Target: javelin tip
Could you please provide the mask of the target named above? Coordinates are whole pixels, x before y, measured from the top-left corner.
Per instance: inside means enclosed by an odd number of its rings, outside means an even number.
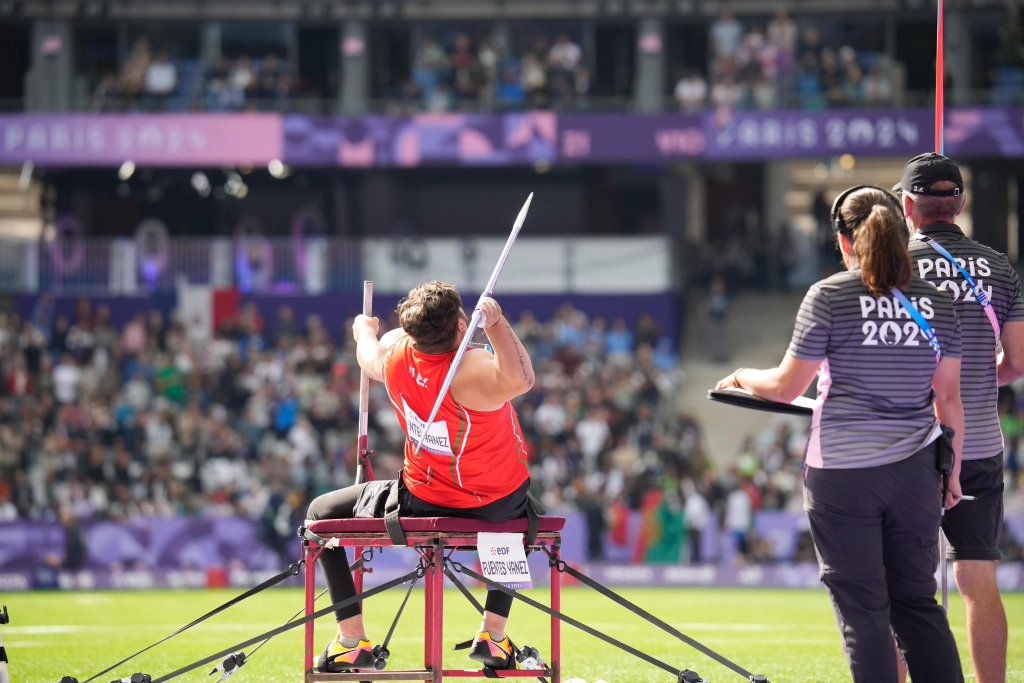
[[[524,223],[532,202],[533,192],[531,192],[528,196],[525,202],[519,212],[514,223],[512,233],[506,246],[506,251],[514,240]]]

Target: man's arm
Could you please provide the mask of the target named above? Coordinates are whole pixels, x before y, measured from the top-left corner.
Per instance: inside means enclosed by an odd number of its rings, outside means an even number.
[[[957,358],[944,357],[939,362],[933,380],[935,414],[941,425],[954,429],[953,448],[955,456],[950,481],[949,491],[943,504],[946,510],[952,508],[961,500],[962,492],[959,481],[963,455],[964,433],[964,420],[962,403],[960,395],[960,379],[961,361]]]
[[[1024,321],[1007,321],[1002,328],[1000,338],[1003,351],[997,366],[997,376],[999,387],[1008,384],[1024,376]]]
[[[493,351],[493,355],[482,350],[469,350],[452,383],[452,393],[455,400],[469,408],[477,410],[495,410],[508,400],[525,393],[534,385],[535,377],[532,361],[511,325],[503,316],[499,305],[492,299],[485,299],[482,305],[481,323]]]
[[[353,322],[353,336],[357,344],[356,349],[356,355],[359,366],[373,380],[383,382],[383,372],[386,353],[405,332],[400,327],[387,332],[379,341],[377,337],[379,326],[379,318],[362,315],[358,315]]]

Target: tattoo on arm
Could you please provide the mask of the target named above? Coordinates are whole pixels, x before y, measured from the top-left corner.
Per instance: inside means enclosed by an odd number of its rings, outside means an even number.
[[[522,344],[518,339],[513,330],[509,322],[505,320],[505,328],[516,350],[524,379],[529,379],[529,373],[527,369],[527,357],[525,349]]]

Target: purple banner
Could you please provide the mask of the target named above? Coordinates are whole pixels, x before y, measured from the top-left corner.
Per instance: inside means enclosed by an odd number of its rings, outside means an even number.
[[[67,539],[66,530],[55,522],[16,522],[0,524],[0,592],[41,588],[78,589],[111,588],[245,587],[256,584],[300,558],[298,538],[275,538],[276,551],[267,546],[256,522],[242,518],[137,519],[126,523],[98,520],[81,524],[79,531],[86,554],[80,566],[62,569]],[[637,562],[637,543],[645,543],[640,512],[631,512],[626,533],[620,538],[610,529],[603,534],[605,562],[587,562],[587,524],[583,513],[568,513],[562,536],[562,558],[603,583],[611,585],[658,586],[739,586],[818,587],[818,567],[813,563],[792,561],[798,536],[805,525],[804,515],[764,510],[755,514],[754,532],[774,547],[771,563],[736,563],[731,536],[717,533],[714,522],[702,533],[703,557],[713,564],[683,564],[684,549],[680,546],[674,559],[661,553],[660,563]],[[417,560],[413,549],[391,549],[374,557],[371,586],[404,574]],[[1009,562],[998,565],[998,580],[1003,590],[1024,590],[1024,564]],[[548,567],[544,557],[537,553],[529,558],[534,583],[541,585],[548,583]],[[1005,517],[1010,535],[1023,542],[1024,520],[1016,511]],[[459,559],[471,566],[477,565],[473,554],[465,553]],[[291,579],[290,584],[299,585],[302,579]]]
[[[897,109],[889,110],[840,110],[824,112],[782,111],[647,115],[623,113],[472,115],[427,115],[408,117],[313,118],[297,115],[285,117],[285,156],[291,164],[354,167],[377,166],[482,165],[622,163],[654,163],[684,159],[717,161],[815,157],[848,154],[867,156],[909,156],[930,148],[933,138],[933,112],[929,109]],[[946,113],[946,154],[956,157],[1024,157],[1024,108],[959,108]]]
[[[764,161],[779,158],[810,158],[843,154],[904,157],[930,148],[933,140],[933,110],[919,109],[742,112],[712,111],[695,114],[568,113],[536,112],[503,114],[426,114],[410,116],[312,117],[299,114],[186,114],[182,115],[50,114],[0,115],[0,163],[13,164],[30,161],[42,166],[114,166],[128,160],[141,164],[162,166],[264,164],[276,157],[296,166],[347,167],[496,166],[604,163],[657,163],[680,159]],[[1024,158],[1024,107],[949,109],[946,118],[946,154],[955,157]]]
[[[40,166],[107,166],[118,165],[128,160],[150,166],[265,164],[282,156],[282,122],[280,116],[271,114],[105,115],[83,114],[34,114],[30,115],[0,115],[0,163],[21,163],[29,160]]]
[[[563,163],[612,162],[647,162],[671,159],[703,158],[707,156],[708,140],[704,122],[705,116],[698,114],[637,115],[623,114],[570,114],[559,117],[559,141],[560,159]]]
[[[393,166],[412,167],[435,165],[518,165],[557,161],[556,137],[558,122],[555,114],[547,111],[499,116],[467,114],[427,114],[405,117],[370,116],[350,118],[316,117],[289,115],[284,120],[285,158],[290,164],[353,167]]]

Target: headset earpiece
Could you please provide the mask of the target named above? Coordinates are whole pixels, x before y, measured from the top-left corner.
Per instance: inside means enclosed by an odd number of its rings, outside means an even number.
[[[841,232],[846,232],[847,228],[841,214],[841,208],[846,198],[853,193],[862,189],[872,189],[877,190],[886,196],[896,210],[897,215],[901,223],[905,227],[905,218],[900,200],[890,192],[880,187],[872,185],[857,185],[846,189],[837,196],[833,203],[830,213],[830,222],[833,230],[836,235]]]

